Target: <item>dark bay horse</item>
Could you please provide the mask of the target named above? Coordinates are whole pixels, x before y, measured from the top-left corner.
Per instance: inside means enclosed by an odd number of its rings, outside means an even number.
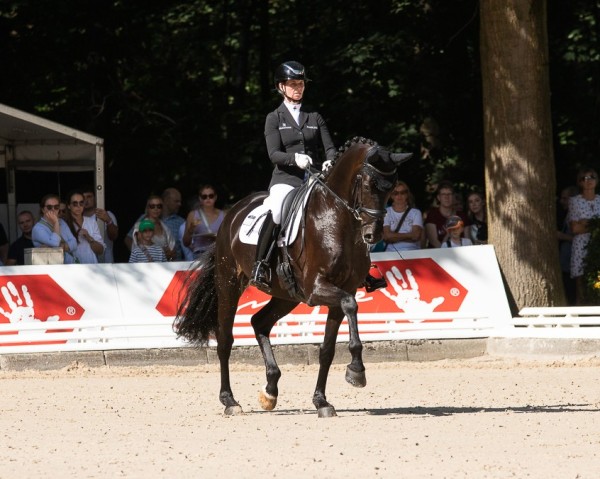
[[[362,284],[370,268],[369,245],[381,240],[386,203],[397,178],[397,165],[412,155],[390,153],[368,139],[355,138],[341,149],[335,164],[325,179],[317,179],[309,195],[304,212],[304,228],[293,243],[287,246],[286,253],[299,294],[293,295],[278,281],[274,266],[284,257],[281,250],[271,256],[272,286],[270,301],[250,319],[266,365],[266,384],[260,394],[259,400],[263,409],[272,410],[276,404],[281,373],[275,359],[269,337],[272,328],[277,321],[292,311],[301,301],[311,306],[321,305],[329,307],[324,337],[319,356],[320,367],[313,399],[319,417],[336,416],[335,408],[327,402],[325,392],[328,373],[334,356],[337,334],[343,318],[347,317],[349,328],[349,348],[352,359],[346,370],[346,380],[355,387],[364,387],[366,383],[365,369],[362,359],[362,345],[358,334],[356,291]],[[243,413],[234,397],[230,385],[229,360],[234,340],[232,330],[239,299],[248,283],[255,257],[255,246],[243,243],[239,239],[240,228],[247,215],[265,199],[267,193],[257,193],[242,199],[228,211],[218,232],[215,246],[201,257],[178,312],[174,327],[177,335],[197,344],[206,344],[211,334],[216,336],[221,375],[220,400],[225,407],[225,416]]]

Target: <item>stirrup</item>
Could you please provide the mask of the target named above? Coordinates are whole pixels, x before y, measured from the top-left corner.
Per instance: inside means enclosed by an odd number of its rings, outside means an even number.
[[[271,285],[270,268],[268,262],[264,261],[257,261],[254,265],[249,284],[263,290],[271,290]]]

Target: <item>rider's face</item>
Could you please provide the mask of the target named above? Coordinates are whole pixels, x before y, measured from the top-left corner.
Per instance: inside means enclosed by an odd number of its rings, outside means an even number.
[[[290,80],[280,84],[281,89],[285,95],[287,97],[295,101],[301,101],[305,87],[305,82],[301,80]]]

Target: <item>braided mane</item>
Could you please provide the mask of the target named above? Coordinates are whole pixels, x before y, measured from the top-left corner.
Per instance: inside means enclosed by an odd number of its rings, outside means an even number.
[[[358,143],[363,144],[367,144],[373,146],[377,144],[375,141],[362,137],[355,137],[350,140],[346,141],[344,145],[341,146],[335,154],[334,161],[337,161],[341,155],[349,149],[353,145]]]

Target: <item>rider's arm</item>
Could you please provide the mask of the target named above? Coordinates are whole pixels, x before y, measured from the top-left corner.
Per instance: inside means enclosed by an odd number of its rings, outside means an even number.
[[[292,166],[292,165],[296,166],[295,159],[295,153],[293,152],[288,153],[284,151],[284,147],[281,136],[282,134],[279,129],[279,119],[276,112],[272,112],[267,115],[265,126],[265,137],[268,155],[273,164]]]

